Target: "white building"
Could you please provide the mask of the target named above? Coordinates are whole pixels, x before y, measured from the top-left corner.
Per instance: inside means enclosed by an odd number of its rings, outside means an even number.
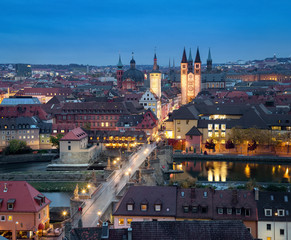
[[[161,115],[161,103],[157,95],[153,93],[149,90],[147,90],[142,96],[139,101],[140,104],[146,109],[151,109],[154,114],[155,112],[155,114],[160,121]]]

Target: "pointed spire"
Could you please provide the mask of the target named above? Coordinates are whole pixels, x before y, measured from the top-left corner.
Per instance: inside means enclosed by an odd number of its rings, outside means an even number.
[[[187,63],[187,60],[185,46],[184,49],[181,63]]]
[[[120,53],[119,55],[119,60],[117,66],[117,67],[121,69],[123,66],[121,59]]]
[[[209,49],[207,61],[212,61],[211,55],[210,48]]]
[[[197,47],[196,58],[195,59],[195,63],[201,63],[200,55],[199,51],[199,47]]]
[[[158,70],[157,59],[156,53],[155,51],[154,57],[154,61],[153,70],[156,71]]]
[[[192,53],[191,52],[191,48],[190,48],[188,60],[188,62],[193,62]]]

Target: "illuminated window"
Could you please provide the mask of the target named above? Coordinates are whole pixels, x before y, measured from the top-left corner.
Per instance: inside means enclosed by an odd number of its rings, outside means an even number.
[[[281,130],[281,126],[272,126],[272,130],[276,130],[280,131]]]
[[[213,135],[213,133],[212,132],[208,132],[208,137],[212,137]]]
[[[132,221],[131,217],[130,219],[129,217],[127,220],[127,225],[130,225]]]
[[[13,216],[9,215],[11,216],[8,216],[8,221],[12,221],[13,220]]]
[[[57,130],[53,130],[53,133],[57,133]]]
[[[104,127],[104,122],[102,122],[101,125],[101,127]]]
[[[147,211],[147,204],[141,204],[141,211]]]
[[[152,109],[154,113],[156,110],[155,108]]]
[[[125,219],[121,218],[119,220],[119,225],[124,225],[124,220]]]
[[[221,124],[221,130],[224,131],[226,130],[226,125],[225,124]]]
[[[155,207],[155,211],[161,211],[161,205],[160,204],[156,204]]]
[[[151,103],[147,104],[150,106],[151,106]]]
[[[106,123],[106,127],[110,126],[109,125],[107,121]]]
[[[215,124],[215,130],[219,130],[219,124]]]
[[[219,137],[219,132],[215,132],[215,137]]]
[[[225,137],[225,132],[221,132],[221,137]]]
[[[212,130],[213,126],[212,124],[208,124],[208,130]]]
[[[272,238],[271,237],[267,237],[267,240],[272,240]]]
[[[61,133],[64,133],[65,131],[66,130],[61,130]]]

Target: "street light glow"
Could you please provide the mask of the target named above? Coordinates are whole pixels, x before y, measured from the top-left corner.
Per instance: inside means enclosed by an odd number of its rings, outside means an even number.
[[[65,209],[62,213],[63,216],[66,216],[67,215],[67,211]]]
[[[90,189],[91,187],[90,183],[89,185],[88,183],[87,188]]]
[[[86,192],[85,188],[84,190],[83,188],[82,193],[85,194]]]
[[[100,211],[98,211],[97,214],[99,217],[101,216],[102,212]]]

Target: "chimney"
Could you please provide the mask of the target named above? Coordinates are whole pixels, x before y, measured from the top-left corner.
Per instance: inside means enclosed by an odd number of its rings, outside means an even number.
[[[132,240],[132,228],[128,228],[128,240]]]
[[[258,188],[254,188],[255,196],[255,200],[258,201],[259,199],[259,189]]]
[[[109,233],[108,222],[103,222],[102,226],[102,230],[101,239],[108,239],[109,237]]]
[[[7,192],[8,191],[7,184],[8,183],[4,183],[4,192]]]

